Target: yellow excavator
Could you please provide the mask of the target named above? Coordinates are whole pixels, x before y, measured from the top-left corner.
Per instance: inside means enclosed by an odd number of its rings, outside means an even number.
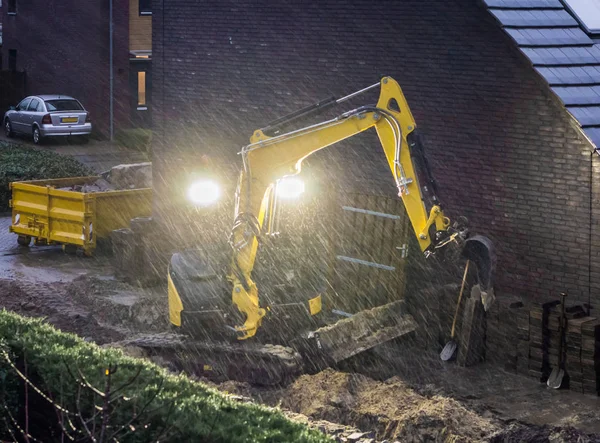
[[[336,363],[371,348],[414,331],[417,326],[401,300],[350,315],[341,320],[325,308],[325,290],[315,290],[306,294],[299,294],[288,287],[276,291],[271,288],[259,288],[252,274],[260,242],[276,224],[278,192],[300,192],[302,184],[293,178],[301,171],[302,162],[313,153],[372,128],[376,131],[396,185],[422,252],[429,258],[450,245],[461,248],[462,258],[477,266],[478,285],[486,309],[493,300],[494,247],[489,239],[479,235],[471,235],[465,227],[454,224],[446,217],[436,194],[436,185],[426,160],[413,116],[399,84],[390,77],[383,77],[380,82],[339,99],[332,98],[284,117],[253,133],[249,144],[241,150],[242,166],[235,198],[235,215],[229,243],[230,251],[221,260],[202,249],[183,251],[173,255],[168,272],[169,321],[179,333],[161,338],[139,338],[130,342],[141,347],[168,350],[201,371],[217,371],[229,378],[267,384],[283,382],[288,375],[302,372],[309,365],[318,368]],[[343,102],[379,86],[380,92],[377,104],[354,109],[326,121],[286,132],[286,128],[297,120]],[[200,205],[210,204],[219,195],[216,183],[206,180],[195,183],[190,189],[190,198]]]

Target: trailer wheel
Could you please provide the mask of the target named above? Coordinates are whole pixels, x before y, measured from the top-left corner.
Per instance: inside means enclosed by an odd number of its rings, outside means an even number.
[[[22,235],[18,235],[17,243],[21,246],[27,247],[30,246],[31,241],[31,237],[30,236]]]

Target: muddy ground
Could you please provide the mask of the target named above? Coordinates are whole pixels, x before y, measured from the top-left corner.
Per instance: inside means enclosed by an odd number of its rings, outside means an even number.
[[[229,381],[214,386],[242,401],[253,401],[284,409],[292,419],[304,422],[333,436],[339,441],[374,442],[378,441],[461,442],[481,441],[498,442],[600,442],[600,411],[598,399],[569,392],[549,390],[533,380],[510,374],[487,364],[465,369],[440,361],[437,355],[399,343],[384,362],[374,354],[362,356],[343,367],[300,377],[287,386],[267,388]],[[139,332],[154,332],[166,329],[166,288],[138,289],[116,280],[108,258],[85,259],[67,256],[54,247],[28,250],[0,250],[0,306],[27,316],[42,317],[57,327],[103,345],[121,340]]]

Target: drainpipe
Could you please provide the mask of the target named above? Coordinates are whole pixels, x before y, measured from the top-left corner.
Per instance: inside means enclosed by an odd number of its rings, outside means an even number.
[[[114,139],[114,124],[113,120],[114,104],[114,93],[113,95],[114,88],[113,65],[113,0],[109,0],[109,71],[110,69],[109,78],[110,87],[109,98],[109,109],[110,131],[110,141],[112,142]]]

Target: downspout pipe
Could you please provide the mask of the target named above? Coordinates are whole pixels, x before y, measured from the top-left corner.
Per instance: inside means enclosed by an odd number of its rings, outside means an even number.
[[[113,53],[113,31],[114,33],[113,24],[113,0],[109,0],[109,113],[110,135],[110,142],[114,141],[114,96]]]

